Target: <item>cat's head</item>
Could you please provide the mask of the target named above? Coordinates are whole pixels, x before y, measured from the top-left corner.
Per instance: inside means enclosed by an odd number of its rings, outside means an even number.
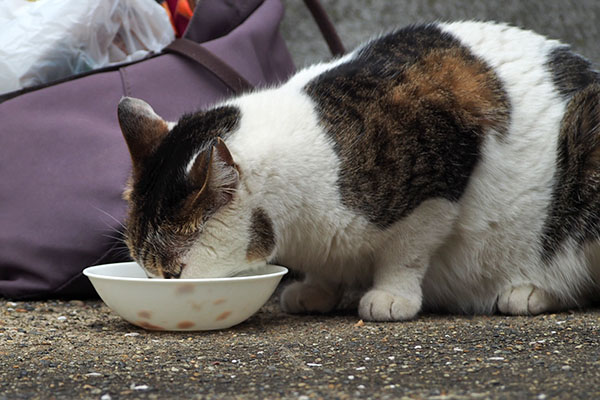
[[[252,206],[244,181],[244,173],[236,162],[224,140],[239,127],[240,117],[238,108],[228,106],[184,116],[176,123],[169,123],[156,114],[148,104],[139,99],[123,98],[118,107],[119,124],[129,149],[133,165],[130,183],[124,195],[129,203],[129,212],[126,227],[126,241],[132,256],[151,277],[186,278],[218,277],[229,276],[264,263],[274,249],[274,235],[272,223],[264,210]]]

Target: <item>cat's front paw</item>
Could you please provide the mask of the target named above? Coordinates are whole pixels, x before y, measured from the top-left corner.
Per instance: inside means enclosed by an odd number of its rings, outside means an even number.
[[[339,295],[336,291],[328,290],[317,285],[303,282],[294,282],[286,287],[283,291],[281,297],[281,306],[284,311],[290,313],[324,313],[332,311],[337,305],[339,301]]]
[[[395,295],[386,291],[377,289],[372,289],[365,294],[361,299],[359,305],[359,315],[363,320],[378,321],[396,321],[407,320],[415,317],[420,310],[421,306],[421,299],[416,297],[412,299]]]
[[[501,313],[511,315],[536,315],[544,312],[557,311],[560,307],[559,303],[554,297],[544,290],[536,287],[530,284],[524,284],[505,289],[499,296],[497,302],[498,309]]]

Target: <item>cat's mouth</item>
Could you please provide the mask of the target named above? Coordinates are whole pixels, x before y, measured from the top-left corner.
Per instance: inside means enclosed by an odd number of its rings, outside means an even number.
[[[181,278],[182,273],[184,268],[185,268],[186,264],[182,263],[175,267],[167,267],[159,265],[154,265],[150,268],[144,263],[138,262],[142,267],[146,275],[150,279],[177,279]]]

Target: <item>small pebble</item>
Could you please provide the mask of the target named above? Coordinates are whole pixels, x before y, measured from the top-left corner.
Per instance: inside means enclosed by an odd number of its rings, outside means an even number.
[[[112,400],[111,396],[107,393],[107,394],[102,395],[100,399],[103,400]]]
[[[57,320],[62,321],[68,320],[67,319],[67,317],[65,316],[61,316],[57,317]]]
[[[141,335],[137,332],[131,332],[129,333],[124,334],[124,336],[129,337],[133,337]]]

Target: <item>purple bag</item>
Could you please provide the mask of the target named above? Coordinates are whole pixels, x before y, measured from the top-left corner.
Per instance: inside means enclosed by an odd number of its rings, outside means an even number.
[[[205,107],[248,87],[265,85],[286,79],[295,69],[278,28],[284,11],[279,0],[242,0],[236,1],[204,0],[197,6],[183,39],[175,42],[163,53],[138,62],[95,72],[13,97],[0,104],[0,296],[10,298],[42,298],[62,296],[95,296],[95,291],[81,273],[86,266],[129,259],[128,254],[119,238],[127,206],[120,196],[130,172],[130,158],[117,122],[116,107],[121,96],[139,97],[150,103],[157,112],[167,120],[175,120],[183,113]]]

